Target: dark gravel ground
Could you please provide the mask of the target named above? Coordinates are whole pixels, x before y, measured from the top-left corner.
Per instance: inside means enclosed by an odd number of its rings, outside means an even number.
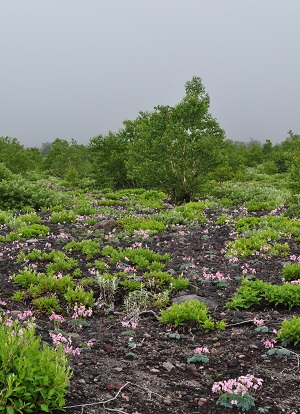
[[[230,234],[233,228],[229,223],[218,227],[213,220],[219,216],[219,211],[206,211],[210,222],[190,228],[171,229],[153,236],[150,240],[143,241],[143,245],[162,253],[169,253],[172,259],[165,268],[176,275],[183,272],[190,280],[190,288],[179,295],[196,294],[207,300],[213,320],[225,320],[228,325],[225,331],[203,332],[186,328],[177,329],[181,339],[169,337],[175,330],[160,323],[154,313],[141,313],[133,340],[135,348],[128,348],[129,337],[123,334],[124,328],[120,325],[124,315],[117,302],[114,311],[108,315],[96,310],[88,321],[88,326],[79,331],[74,331],[66,324],[62,324],[61,329],[72,336],[75,345],[93,340],[93,347],[72,358],[70,362],[74,372],[66,402],[66,413],[108,413],[113,412],[129,414],[200,413],[220,414],[240,411],[225,408],[216,404],[218,396],[211,391],[214,382],[249,374],[263,379],[263,385],[255,395],[255,407],[248,413],[280,413],[293,414],[300,413],[300,383],[299,350],[288,347],[293,353],[289,356],[279,356],[261,357],[267,352],[262,342],[275,337],[271,330],[278,329],[283,320],[299,313],[299,308],[291,310],[267,307],[236,311],[226,310],[225,304],[239,285],[245,263],[256,270],[256,277],[279,285],[282,267],[288,259],[280,257],[240,259],[232,264],[223,252],[225,242],[234,238]],[[12,302],[11,297],[18,287],[8,278],[25,265],[14,261],[21,249],[45,249],[46,243],[51,243],[52,247],[60,251],[70,239],[81,240],[95,235],[95,228],[82,227],[78,224],[52,225],[50,237],[29,241],[24,247],[13,243],[1,244],[0,270],[1,284],[0,298],[6,301],[6,309],[16,313],[32,307],[29,300],[22,303]],[[46,315],[34,312],[43,339],[50,344],[49,330],[54,328]],[[207,347],[210,351],[208,364],[187,363],[196,347]],[[220,272],[231,277],[225,286],[220,286],[213,281],[204,282],[202,276],[203,268],[212,273]],[[263,319],[270,333],[258,333],[252,319]],[[290,254],[300,255],[299,244],[287,239],[290,246]],[[87,258],[69,251],[68,255],[78,258],[84,270]],[[47,214],[42,214],[45,225],[49,225]],[[57,238],[58,234],[68,234],[68,239]],[[131,350],[138,358],[127,355]],[[2,227],[1,234],[5,234],[8,230]]]

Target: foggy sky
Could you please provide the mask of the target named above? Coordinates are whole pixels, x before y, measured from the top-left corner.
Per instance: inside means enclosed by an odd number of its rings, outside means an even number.
[[[184,84],[194,76],[200,76],[211,99],[210,111],[226,132],[226,138],[236,140],[258,139],[263,142],[268,139],[275,143],[285,140],[288,130],[300,133],[299,99],[300,95],[300,0],[0,0],[0,136],[16,137],[25,147],[40,146],[57,138],[69,140],[73,138],[86,145],[91,137],[121,128],[123,119],[136,119],[139,111],[152,110],[155,105],[176,105],[185,95]]]

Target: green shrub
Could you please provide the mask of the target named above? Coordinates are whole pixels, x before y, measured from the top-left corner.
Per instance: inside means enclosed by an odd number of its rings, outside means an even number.
[[[184,217],[180,211],[177,211],[174,209],[170,210],[167,210],[163,212],[158,213],[153,216],[154,219],[161,222],[167,226],[168,225],[186,224],[188,222],[187,221]]]
[[[74,288],[74,283],[70,275],[63,276],[59,278],[55,278],[51,276],[39,276],[39,277],[36,281],[36,283],[32,283],[29,288],[29,293],[34,297],[40,296],[41,294],[49,292],[62,293],[66,292],[68,288]]]
[[[182,276],[184,275],[180,275],[177,277],[172,279],[170,283],[172,289],[177,291],[180,290],[184,290],[188,288],[190,283],[188,279],[184,277]]]
[[[225,304],[228,309],[236,309],[243,308],[248,309],[255,305],[259,305],[265,302],[271,305],[279,306],[277,305],[286,306],[290,310],[295,307],[300,305],[300,284],[291,284],[275,285],[258,279],[256,280],[249,280],[243,277],[241,286],[237,290],[232,299]]]
[[[4,240],[6,241],[25,240],[32,238],[34,238],[40,236],[45,236],[50,232],[50,228],[47,226],[42,225],[38,224],[35,224],[31,225],[22,227],[16,231],[10,233],[6,236]]]
[[[230,223],[234,220],[233,219],[225,215],[221,215],[215,220],[215,224],[219,225],[223,225],[229,223]]]
[[[282,273],[282,277],[286,280],[284,281],[291,281],[300,279],[300,264],[298,263],[292,263],[294,264],[289,264],[283,267]]]
[[[75,213],[71,210],[63,210],[65,211],[58,212],[54,212],[51,214],[50,221],[52,223],[68,223],[72,222],[72,223],[76,221],[77,217],[76,213]]]
[[[147,248],[143,248],[129,249],[131,248],[123,249],[115,249],[111,246],[105,246],[102,250],[102,256],[110,257],[110,261],[113,265],[123,260],[127,260],[124,258],[128,258],[136,267],[139,270],[149,269],[149,265],[150,267],[153,262],[166,262],[171,260],[168,254],[162,255],[151,250]]]
[[[95,208],[91,205],[87,203],[83,203],[81,204],[80,204],[74,208],[75,213],[81,216],[90,215],[96,214],[95,213]]]
[[[300,216],[300,195],[298,194],[293,194],[292,196],[288,198],[287,203],[287,208],[285,212],[284,211],[284,215],[289,217],[291,218],[296,217],[294,218],[299,218]]]
[[[8,225],[13,219],[13,214],[9,212],[5,211],[0,211],[0,225],[4,224]]]
[[[0,181],[0,209],[7,210],[21,210],[25,207],[31,207],[37,210],[43,208],[47,208],[53,205],[64,204],[68,204],[68,199],[66,195],[42,185],[43,184],[31,182],[17,175],[13,175],[9,179]]]
[[[209,310],[203,302],[195,300],[189,300],[179,304],[175,303],[168,308],[162,311],[160,316],[159,321],[165,324],[170,324],[176,327],[183,325],[187,323],[192,323],[198,328],[202,329],[206,331],[212,330],[216,328],[221,329],[225,329],[225,323],[220,322],[215,324],[211,317],[208,314]]]
[[[277,334],[277,338],[281,339],[284,343],[285,344],[291,344],[294,346],[298,346],[300,343],[300,317],[294,316],[293,316],[291,320],[286,320],[282,322],[280,329]]]
[[[91,307],[93,305],[95,298],[94,300],[94,295],[92,291],[88,292],[84,290],[82,286],[78,286],[74,289],[69,287],[67,291],[64,295],[64,297],[70,306],[75,306],[73,305],[77,303],[79,304]]]
[[[58,300],[55,295],[49,295],[51,296],[41,297],[33,300],[33,305],[41,312],[46,312],[47,314],[51,314],[54,312],[58,311],[62,308],[61,307]]]
[[[65,403],[65,397],[71,376],[71,371],[64,351],[60,347],[55,351],[45,344],[41,344],[41,338],[35,336],[35,330],[33,326],[25,327],[16,321],[10,327],[4,321],[0,322],[0,363],[1,367],[0,378],[0,412],[9,414],[20,413],[29,413],[41,411],[48,412],[59,409],[63,410]]]
[[[0,180],[8,180],[12,178],[13,174],[10,170],[10,169],[7,168],[3,162],[1,162],[0,165]]]
[[[82,252],[83,254],[87,255],[87,258],[91,258],[96,254],[100,252],[100,243],[89,239],[80,242],[72,241],[68,243],[64,246],[64,249],[68,251],[74,250],[78,250]]]
[[[119,281],[119,285],[123,287],[126,290],[130,292],[132,291],[139,290],[143,287],[144,287],[144,284],[140,281],[129,279],[125,279],[120,282]]]
[[[163,192],[161,191],[150,190],[146,191],[141,194],[135,195],[134,200],[135,201],[140,205],[144,207],[147,207],[151,209],[161,209],[163,206],[163,202],[162,200],[167,198],[167,195]]]
[[[245,204],[246,209],[247,208],[249,212],[258,211],[262,211],[260,210],[266,211],[270,211],[274,209],[277,205],[277,202],[274,200],[271,200],[267,201],[250,201],[246,203]]]
[[[42,274],[38,275],[36,270],[31,270],[27,268],[20,270],[18,273],[13,275],[13,279],[16,283],[20,284],[23,288],[27,288],[28,287],[32,284],[36,284],[38,283],[40,278],[42,278],[46,274]]]
[[[59,251],[52,251],[56,253],[53,254],[52,262],[47,265],[47,273],[56,273],[65,270],[69,270],[78,266],[78,263],[76,259],[70,258],[66,256],[63,252]]]
[[[205,207],[205,203],[203,202],[189,202],[185,204],[184,205],[175,207],[175,211],[180,212],[184,219],[188,221],[206,222],[207,220],[203,215]]]
[[[126,230],[133,233],[135,229],[136,230],[150,230],[152,234],[153,233],[161,232],[165,230],[166,226],[161,222],[156,220],[145,218],[140,218],[126,217],[121,219],[120,219],[116,222],[120,225]]]
[[[151,271],[143,274],[143,277],[146,279],[152,279],[154,282],[154,284],[161,288],[165,286],[170,284],[173,280],[173,278],[171,274],[166,272],[160,271]]]

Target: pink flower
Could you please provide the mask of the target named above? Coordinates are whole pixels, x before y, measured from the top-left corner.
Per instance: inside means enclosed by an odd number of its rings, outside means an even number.
[[[33,316],[33,312],[31,310],[27,310],[27,312],[25,309],[25,311],[19,314],[18,313],[18,318],[21,320],[26,320],[24,319],[29,318]]]
[[[236,400],[231,400],[231,404],[233,405],[237,405],[238,403],[238,401]]]
[[[210,353],[209,349],[206,347],[197,347],[194,351],[195,354],[201,354],[206,353],[206,354]]]
[[[264,325],[264,321],[265,320],[261,319],[254,318],[253,321],[254,324],[258,326],[262,326]]]
[[[12,326],[13,324],[12,318],[11,317],[7,319],[5,323],[6,326]]]
[[[270,348],[270,349],[274,348],[274,345],[277,341],[274,339],[270,340],[272,341],[268,340],[264,341],[263,344],[266,348]]]
[[[65,320],[62,316],[55,313],[54,314],[53,312],[49,318],[50,321],[54,320],[55,321],[62,322],[66,321]]]

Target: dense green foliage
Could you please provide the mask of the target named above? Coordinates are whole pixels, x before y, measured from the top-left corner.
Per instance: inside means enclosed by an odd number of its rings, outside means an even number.
[[[35,336],[35,328],[31,326],[25,327],[16,321],[11,323],[5,323],[1,317],[0,330],[0,361],[1,365],[0,380],[1,393],[0,398],[0,412],[9,414],[22,413],[52,412],[58,409],[63,409],[65,402],[65,397],[71,374],[66,355],[61,346],[56,351],[48,346],[42,343],[40,337]]]
[[[195,300],[190,300],[180,303],[176,303],[172,304],[169,308],[162,310],[159,320],[163,323],[172,325],[176,327],[184,325],[190,323],[194,327],[198,329],[202,329],[206,331],[212,330],[216,328],[221,330],[225,329],[226,324],[224,321],[214,322],[209,314],[209,310],[203,302]]]
[[[157,105],[152,111],[140,112],[135,120],[124,120],[123,127],[119,131],[93,137],[86,146],[78,144],[73,138],[71,142],[57,138],[51,143],[44,143],[41,148],[24,148],[16,138],[0,137],[0,209],[21,209],[25,207],[42,208],[65,203],[56,199],[62,196],[58,193],[54,194],[51,188],[42,190],[39,182],[45,178],[55,177],[60,188],[76,187],[86,191],[95,188],[112,190],[130,188],[139,186],[150,190],[163,190],[173,201],[192,200],[213,190],[215,196],[221,198],[226,189],[218,185],[231,179],[242,182],[252,179],[259,181],[264,180],[266,176],[277,176],[286,182],[294,195],[300,192],[300,136],[289,131],[288,136],[282,143],[274,145],[268,138],[264,144],[252,139],[248,142],[225,140],[225,133],[209,112],[210,99],[199,77],[194,76],[185,86],[185,95],[180,102],[173,106],[165,105]],[[257,199],[256,194],[246,207],[252,211],[274,209],[275,199],[270,201]],[[229,200],[224,198],[224,205],[237,202],[244,202],[242,194],[233,193]],[[291,200],[289,213],[291,217],[299,214],[299,203]],[[116,202],[110,200],[101,200],[101,204],[112,206]],[[255,169],[255,176],[250,176]]]

